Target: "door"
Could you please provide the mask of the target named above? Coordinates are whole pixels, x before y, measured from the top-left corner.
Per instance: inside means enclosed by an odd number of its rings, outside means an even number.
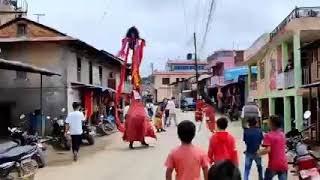
[[[8,127],[10,127],[11,123],[11,117],[10,112],[11,114],[10,107],[11,106],[5,105],[1,105],[0,108],[0,137],[8,136],[9,135],[8,132]]]

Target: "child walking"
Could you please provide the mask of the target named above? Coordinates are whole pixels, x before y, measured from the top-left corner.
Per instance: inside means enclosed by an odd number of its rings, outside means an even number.
[[[250,170],[252,165],[252,161],[255,161],[256,163],[259,176],[259,180],[263,180],[263,175],[262,162],[261,157],[257,155],[257,153],[259,149],[263,139],[263,134],[260,128],[257,127],[257,119],[253,117],[251,117],[247,119],[247,120],[249,127],[248,129],[244,129],[243,141],[245,142],[246,146],[245,159],[245,163],[244,180],[248,180],[249,178]]]
[[[280,180],[287,180],[288,162],[286,156],[286,140],[285,135],[281,129],[281,122],[278,116],[271,116],[270,118],[270,122],[271,132],[267,133],[264,138],[263,143],[263,145],[261,145],[265,148],[258,151],[259,156],[260,155],[268,154],[269,156],[268,168],[266,169],[265,176],[265,180],[272,180],[273,177],[277,175],[279,179]]]
[[[175,169],[176,175],[176,180],[200,180],[200,170],[202,169],[205,180],[208,180],[208,167],[209,163],[208,158],[204,151],[197,147],[192,144],[192,141],[195,135],[196,127],[194,123],[190,121],[182,121],[178,126],[178,135],[181,141],[181,145],[173,150],[171,152],[167,158],[165,165],[167,167],[166,174],[166,180],[172,180],[172,174]]]
[[[211,137],[209,146],[208,155],[211,164],[214,163],[225,160],[229,160],[233,162],[237,167],[238,165],[238,157],[235,142],[235,138],[229,133],[226,130],[228,126],[228,120],[224,117],[217,119],[217,132],[214,133]]]
[[[155,116],[154,117],[154,125],[158,133],[159,132],[165,132],[165,129],[163,129],[163,123],[162,121],[163,111],[161,111],[161,107],[159,106],[158,105]]]

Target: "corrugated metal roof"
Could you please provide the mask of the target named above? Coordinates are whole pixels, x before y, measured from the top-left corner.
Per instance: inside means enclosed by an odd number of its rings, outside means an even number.
[[[61,75],[55,72],[47,70],[48,69],[41,68],[28,64],[17,61],[13,61],[9,60],[0,59],[0,69],[9,70],[20,71],[25,72],[36,73],[48,76],[51,76],[56,75],[61,76]]]

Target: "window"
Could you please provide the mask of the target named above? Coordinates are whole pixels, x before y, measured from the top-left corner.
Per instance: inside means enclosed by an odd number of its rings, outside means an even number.
[[[179,82],[179,78],[176,78],[176,82]]]
[[[16,79],[21,80],[26,80],[27,78],[27,73],[25,72],[16,71]]]
[[[25,36],[27,33],[27,25],[25,24],[18,24],[17,27],[17,35],[18,37]]]
[[[92,75],[93,71],[92,63],[90,60],[89,65],[89,84],[92,84],[93,82],[93,73]]]
[[[79,57],[77,57],[77,81],[80,82],[81,82],[81,58]]]
[[[162,84],[165,85],[169,85],[170,83],[170,78],[162,78]]]
[[[102,66],[99,66],[99,75],[100,85],[102,85],[103,71]]]

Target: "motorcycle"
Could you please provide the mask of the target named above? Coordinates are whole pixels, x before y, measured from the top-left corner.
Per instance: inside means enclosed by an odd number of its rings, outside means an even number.
[[[28,146],[20,146],[14,147],[9,150],[5,152],[0,153],[0,179],[12,180],[19,179],[33,179],[38,168],[37,162],[33,159],[32,158],[37,152],[37,148],[34,146],[26,145]]]
[[[293,161],[288,163],[291,164],[295,167],[296,171],[292,171],[293,173],[297,173],[299,177],[299,179],[303,180],[306,179],[320,179],[320,167],[318,164],[319,158],[315,157],[310,150],[311,148],[303,142],[305,140],[302,134],[305,131],[311,128],[312,126],[309,127],[301,131],[294,129],[286,134],[287,142],[287,153],[290,152],[293,156],[294,154]],[[311,115],[311,111],[306,111],[304,114],[304,118],[305,120],[309,119]]]
[[[94,140],[94,134],[95,134],[93,130],[90,127],[88,123],[88,121],[84,121],[83,123],[82,130],[83,128],[82,139],[87,140],[87,141],[89,145],[93,145],[95,141]]]
[[[57,144],[62,148],[69,151],[71,148],[71,138],[70,134],[65,135],[65,121],[62,115],[58,118],[56,117],[52,119],[53,128],[52,133],[52,137],[50,137],[50,140]],[[65,108],[62,108],[61,111],[63,113],[65,112]],[[51,120],[51,117],[49,116],[45,117],[49,120]]]
[[[31,158],[33,159],[37,162],[39,167],[41,168],[46,166],[47,164],[47,148],[44,143],[45,143],[45,140],[40,140],[40,138],[36,135],[27,135],[29,134],[25,131],[22,131],[21,129],[17,127],[13,127],[13,128],[8,127],[8,130],[10,134],[10,139],[17,144],[16,145],[12,147],[21,146],[27,146],[25,145],[35,146],[37,149],[37,153]],[[20,120],[23,120],[25,117],[24,113],[20,116]]]
[[[300,143],[297,144],[295,148],[296,152],[296,156],[294,158],[293,162],[288,162],[294,166],[295,170],[296,171],[291,171],[292,173],[296,173],[299,177],[300,180],[315,179],[320,179],[320,167],[318,164],[319,158],[315,157],[308,149],[307,145],[304,145],[306,144],[300,142]]]
[[[41,139],[37,136],[33,135],[29,135],[18,128],[8,128],[8,130],[10,133],[10,137],[12,140],[18,144],[15,146],[27,146],[25,145],[35,146],[37,150],[37,151],[32,158],[33,159],[37,162],[39,167],[42,168],[46,166],[47,164],[47,148],[45,144],[46,140],[39,140]]]
[[[97,133],[98,133],[103,136],[105,135],[109,135],[113,133],[112,132],[114,129],[113,125],[108,122],[110,121],[105,120],[103,115],[101,115],[99,120],[96,125],[96,129]]]

